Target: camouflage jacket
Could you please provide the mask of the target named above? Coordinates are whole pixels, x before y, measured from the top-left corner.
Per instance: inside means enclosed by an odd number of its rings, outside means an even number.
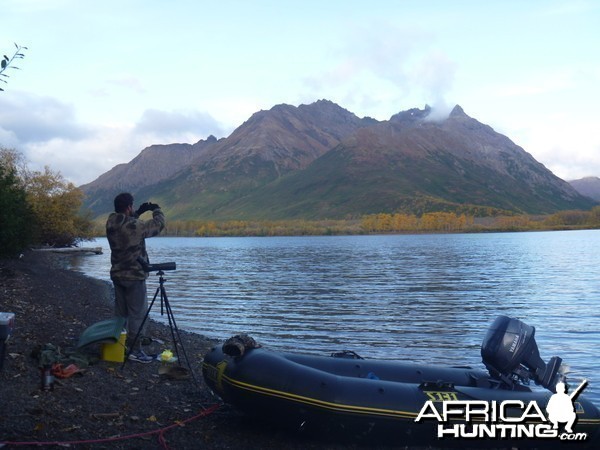
[[[106,223],[106,232],[111,250],[111,266],[110,275],[112,279],[143,280],[148,276],[138,261],[138,257],[142,257],[144,261],[149,262],[145,244],[145,238],[157,236],[165,226],[165,217],[161,209],[157,208],[152,212],[153,218],[146,221],[120,213],[111,213]]]

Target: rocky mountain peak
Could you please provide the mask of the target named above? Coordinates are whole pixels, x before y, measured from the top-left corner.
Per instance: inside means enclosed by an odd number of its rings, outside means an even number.
[[[423,121],[428,117],[431,112],[431,108],[429,105],[425,105],[424,109],[414,108],[404,111],[398,113],[394,115],[390,118],[390,122],[408,124],[412,124]]]
[[[453,118],[460,117],[468,117],[461,106],[457,104],[458,105],[455,105],[450,114],[449,117],[455,117]]]
[[[470,206],[533,213],[542,213],[565,209],[589,208],[594,202],[581,196],[508,138],[466,114],[458,104],[446,120],[429,120],[433,109],[428,106],[401,111],[385,121],[359,117],[329,100],[320,100],[311,104],[296,106],[281,104],[255,113],[229,136],[218,140],[213,135],[192,145],[180,144],[148,147],[129,163],[118,166],[82,188],[90,200],[85,204],[99,214],[111,210],[111,202],[116,190],[127,189],[133,193],[170,205],[172,218],[202,219],[325,217],[343,217],[380,212],[453,210]]]

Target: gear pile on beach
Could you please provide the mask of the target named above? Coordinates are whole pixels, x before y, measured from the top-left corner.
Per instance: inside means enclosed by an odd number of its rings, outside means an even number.
[[[15,313],[14,327],[5,347],[5,353],[0,375],[0,448],[4,443],[9,448],[30,444],[70,446],[78,444],[86,448],[136,449],[147,448],[193,449],[200,448],[303,448],[349,448],[345,446],[312,440],[272,428],[245,416],[219,401],[203,383],[201,372],[202,358],[211,347],[221,343],[181,330],[181,337],[190,359],[190,368],[198,379],[198,384],[182,370],[170,368],[158,360],[149,364],[108,362],[101,359],[98,345],[75,352],[76,341],[86,328],[101,320],[111,318],[113,309],[110,284],[62,268],[67,256],[27,251],[21,258],[0,260],[0,312]],[[158,343],[152,343],[153,349],[158,355],[169,347],[171,339],[169,327],[152,321],[148,330]]]

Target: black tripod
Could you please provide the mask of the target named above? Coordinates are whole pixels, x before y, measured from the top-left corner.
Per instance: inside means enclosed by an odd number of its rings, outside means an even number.
[[[198,381],[195,376],[184,348],[168,298],[164,285],[165,280],[163,270],[159,267],[157,274],[159,277],[159,284],[142,322],[135,336],[121,368],[123,369],[131,354],[140,335],[146,321],[159,293],[160,293],[161,311],[161,316],[166,311],[170,330],[177,359],[181,366],[181,360],[178,347],[180,346],[188,368],[195,383],[198,384]],[[152,266],[147,265],[143,268],[147,271],[151,271],[155,267],[165,266],[165,270],[175,270],[175,263],[167,263],[165,264],[159,264]]]

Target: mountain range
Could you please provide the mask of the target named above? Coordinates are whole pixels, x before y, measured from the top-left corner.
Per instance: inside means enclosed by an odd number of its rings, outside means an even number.
[[[130,162],[115,167],[81,188],[86,195],[84,205],[96,217],[110,213],[115,195],[123,191],[132,192],[138,203],[148,200],[159,203],[170,219],[234,220],[243,219],[311,219],[360,217],[365,214],[403,212],[417,214],[432,211],[470,212],[475,214],[512,213],[542,214],[571,209],[589,209],[596,203],[550,171],[507,137],[468,116],[458,104],[444,120],[432,120],[430,107],[399,112],[384,122],[367,117],[361,118],[327,99],[296,107],[284,104],[255,113],[226,138],[209,137],[194,144],[151,145]]]
[[[581,179],[575,180],[570,180],[569,182],[579,193],[596,201],[600,203],[600,178],[591,176],[589,177],[585,177]]]

